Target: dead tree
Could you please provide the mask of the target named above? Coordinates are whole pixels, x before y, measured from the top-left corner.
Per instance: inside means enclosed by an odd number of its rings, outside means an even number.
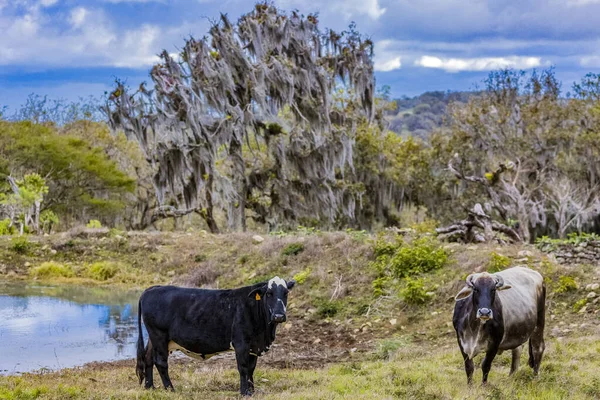
[[[459,241],[467,243],[489,242],[495,239],[503,242],[503,240],[497,237],[494,232],[498,232],[504,234],[510,242],[521,242],[522,240],[519,234],[512,228],[508,226],[492,220],[490,216],[485,213],[481,205],[478,202],[472,209],[468,211],[468,217],[449,226],[436,229],[439,238],[443,240],[454,241]]]

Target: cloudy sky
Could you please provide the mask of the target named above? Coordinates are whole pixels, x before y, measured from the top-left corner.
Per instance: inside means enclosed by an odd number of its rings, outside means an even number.
[[[415,95],[428,90],[470,90],[483,80],[489,70],[504,67],[524,69],[554,66],[566,89],[586,73],[600,70],[600,0],[276,0],[275,4],[286,10],[297,9],[304,13],[319,12],[321,25],[340,30],[355,20],[359,30],[372,37],[376,45],[377,86],[390,85],[394,95]],[[174,53],[188,35],[203,36],[220,11],[236,18],[253,7],[253,0],[0,0],[0,105],[8,105],[13,110],[32,92],[56,98],[75,99],[92,95],[99,97],[109,88],[115,77],[124,78],[132,85],[148,79],[148,71],[157,53],[164,49]]]

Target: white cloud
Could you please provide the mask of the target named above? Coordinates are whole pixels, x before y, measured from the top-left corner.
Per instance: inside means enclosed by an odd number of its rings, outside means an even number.
[[[42,7],[50,7],[58,3],[58,0],[40,0],[39,3]]]
[[[399,53],[390,48],[394,46],[395,42],[390,40],[383,40],[375,43],[374,70],[384,72],[389,72],[401,68],[401,58]]]
[[[585,56],[580,58],[580,65],[587,68],[600,68],[600,55],[591,55],[589,56]]]
[[[600,4],[600,0],[567,0],[567,4],[570,6],[580,7],[581,6],[586,6],[596,4]]]
[[[500,57],[463,58],[441,58],[433,56],[422,56],[415,61],[415,65],[428,68],[442,69],[449,72],[472,71],[487,71],[497,69],[506,68],[527,69],[541,66],[542,62],[540,57],[524,57],[520,56]]]
[[[82,26],[82,25],[85,21],[87,14],[88,16],[88,12],[85,8],[81,7],[77,7],[77,8],[71,10],[70,18],[70,22],[71,24],[74,28],[78,28]]]
[[[324,1],[314,0],[310,1],[304,0],[275,0],[276,4],[284,9],[291,10],[297,8],[307,13],[317,11],[321,11],[321,16],[328,15],[331,19],[335,19],[339,20],[339,15],[342,14],[345,20],[344,24],[350,20],[355,20],[365,15],[372,20],[377,20],[386,13],[387,9],[380,5],[380,0],[330,0]]]
[[[386,61],[377,62],[379,61],[375,60],[375,66],[374,64],[375,71],[388,72],[401,68],[401,57],[399,56]]]

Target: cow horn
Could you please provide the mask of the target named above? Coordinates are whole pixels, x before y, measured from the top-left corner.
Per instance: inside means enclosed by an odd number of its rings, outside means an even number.
[[[474,282],[473,282],[476,276],[476,274],[470,274],[466,279],[466,283],[468,287],[473,288],[474,284]]]
[[[496,281],[496,288],[500,288],[504,286],[504,281],[502,277],[498,275],[495,275]]]

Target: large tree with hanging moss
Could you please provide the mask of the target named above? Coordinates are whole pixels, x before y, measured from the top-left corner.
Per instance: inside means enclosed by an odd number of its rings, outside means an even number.
[[[214,213],[218,209],[226,211],[230,229],[243,230],[246,226],[246,214],[273,227],[285,222],[306,218],[334,221],[341,217],[354,218],[354,206],[360,190],[343,180],[345,171],[352,170],[354,132],[359,124],[372,121],[374,117],[373,43],[358,33],[353,25],[343,33],[319,29],[317,15],[304,16],[295,11],[288,14],[267,3],[261,3],[234,23],[224,14],[213,24],[207,36],[201,39],[189,38],[178,56],[164,51],[151,71],[152,87],[141,86],[134,92],[118,81],[105,106],[111,128],[121,130],[139,142],[149,163],[155,168],[154,184],[161,207],[156,211],[155,218],[182,215],[193,212],[202,215],[211,231],[219,232]]]

